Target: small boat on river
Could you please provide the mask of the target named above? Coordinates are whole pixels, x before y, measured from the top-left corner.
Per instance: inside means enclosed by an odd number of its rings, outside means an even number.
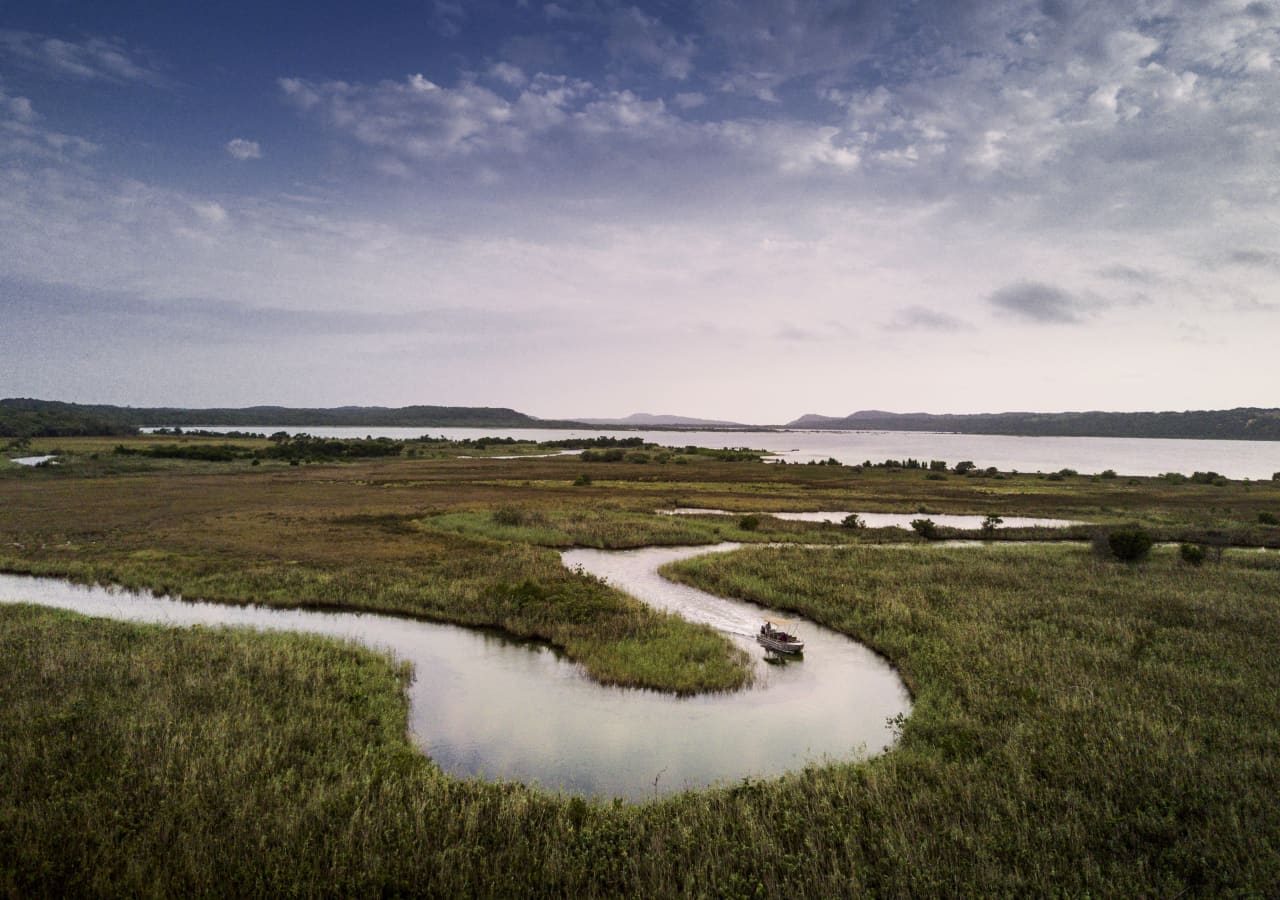
[[[799,654],[804,650],[804,643],[794,635],[775,626],[789,624],[772,620],[766,620],[757,634],[757,641],[767,649],[778,653]]]

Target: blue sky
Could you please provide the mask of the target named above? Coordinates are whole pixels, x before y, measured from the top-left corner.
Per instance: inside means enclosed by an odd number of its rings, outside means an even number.
[[[1274,348],[1280,327],[1280,5],[1268,2],[1001,2],[385,3],[0,3],[0,394],[141,405],[506,404],[545,417],[669,412],[762,422],[866,408],[938,411],[1197,408],[1276,404],[1280,379]]]

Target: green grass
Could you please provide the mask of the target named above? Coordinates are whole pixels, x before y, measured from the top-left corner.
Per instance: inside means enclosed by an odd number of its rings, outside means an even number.
[[[900,535],[762,518],[758,532],[740,532],[736,518],[676,519],[651,514],[673,503],[746,511],[836,509],[1018,514],[1146,524],[1161,539],[1280,545],[1280,528],[1259,524],[1258,512],[1280,510],[1280,484],[1173,485],[1158,479],[923,478],[919,472],[729,463],[692,457],[682,465],[405,458],[295,467],[93,457],[90,444],[67,439],[68,465],[0,474],[0,568],[169,591],[212,600],[359,609],[487,626],[556,643],[599,679],[687,692],[740,685],[746,669],[722,636],[655,613],[590,578],[566,571],[552,547],[720,541],[854,542],[839,548],[754,548],[676,565],[677,576],[713,590],[792,609],[867,642],[897,665],[916,697],[898,749],[866,764],[835,761],[786,776],[633,805],[598,804],[444,776],[406,741],[401,674],[378,655],[313,639],[124,626],[39,610],[0,608],[0,894],[363,893],[643,895],[1268,894],[1280,883],[1279,723],[1280,555],[1240,551],[1193,569],[1164,547],[1139,567],[1097,562],[1082,546],[961,548],[872,545]]]
[[[1141,567],[1097,562],[1083,549],[1066,547],[966,549],[853,547],[836,549],[753,548],[676,565],[683,578],[804,613],[867,641],[888,655],[911,685],[916,703],[897,750],[868,762],[819,765],[781,778],[697,792],[639,805],[596,803],[445,776],[407,745],[401,672],[376,654],[313,638],[126,625],[19,606],[0,613],[0,891],[18,894],[404,893],[584,896],[625,895],[1177,895],[1268,894],[1280,880],[1279,715],[1274,699],[1280,687],[1280,556],[1242,552],[1195,570],[1162,551]]]

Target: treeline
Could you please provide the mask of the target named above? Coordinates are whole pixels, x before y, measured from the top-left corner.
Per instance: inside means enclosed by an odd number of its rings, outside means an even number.
[[[1242,440],[1280,440],[1280,409],[1238,408],[1228,410],[1172,412],[1079,412],[1045,413],[1014,412],[991,414],[940,415],[920,413],[899,414],[880,411],[861,411],[842,418],[806,415],[787,424],[791,428],[850,430],[927,431],[1022,436],[1065,436]]]
[[[152,426],[327,427],[495,427],[512,428],[584,427],[575,422],[540,420],[508,408],[431,406],[385,407],[295,408],[276,406],[195,409],[160,407],[128,407],[78,404],[23,398],[0,399],[0,437],[49,437],[87,435],[119,435],[136,433],[139,428]]]
[[[304,434],[289,436],[282,432],[271,436],[271,445],[264,448],[254,448],[233,444],[168,444],[131,447],[118,444],[114,449],[115,455],[222,462],[241,460],[285,460],[293,462],[328,461],[332,460],[400,456],[404,450],[406,443],[386,438],[347,439],[319,438]]]

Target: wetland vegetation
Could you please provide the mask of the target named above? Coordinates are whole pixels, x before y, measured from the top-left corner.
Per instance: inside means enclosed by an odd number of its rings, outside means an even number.
[[[598,680],[680,692],[739,688],[749,672],[722,634],[652,610],[587,575],[564,569],[554,548],[713,543],[730,539],[757,546],[673,565],[669,575],[705,589],[788,609],[876,648],[898,668],[915,699],[894,752],[861,763],[837,759],[787,775],[633,804],[598,802],[444,775],[407,740],[403,669],[379,654],[312,637],[119,624],[26,606],[0,607],[0,893],[373,893],[601,895],[1095,894],[1270,893],[1280,881],[1276,691],[1280,690],[1280,554],[1256,549],[1280,546],[1280,482],[996,473],[895,467],[783,466],[674,450],[646,450],[647,460],[461,458],[477,451],[446,443],[402,447],[398,455],[306,461],[235,455],[228,460],[113,452],[174,444],[266,449],[269,439],[165,436],[32,438],[22,454],[58,453],[60,466],[0,468],[0,569],[138,587],[217,601],[367,610],[489,627],[554,643]],[[1056,517],[1091,523],[1067,529],[988,528],[988,547],[948,548],[904,530],[776,519],[774,511],[849,511]],[[1143,561],[1100,559],[1088,539],[1135,526],[1158,543]],[[655,515],[676,505],[731,510],[733,517]],[[1172,542],[1206,550],[1197,563]]]

